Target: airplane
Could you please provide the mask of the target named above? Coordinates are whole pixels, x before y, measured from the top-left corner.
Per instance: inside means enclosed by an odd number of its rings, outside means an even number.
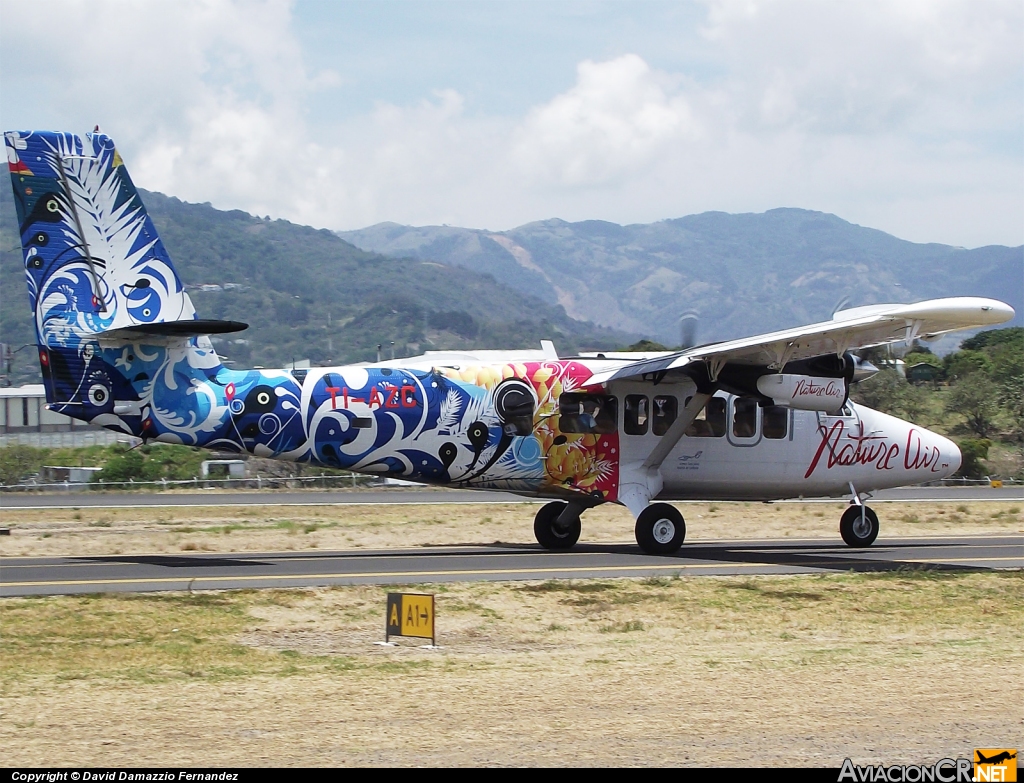
[[[982,764],[990,764],[997,765],[1003,762],[1016,758],[1017,754],[1005,750],[997,754],[990,758],[985,757],[980,751],[976,749],[975,754],[977,757],[975,763]]]
[[[960,467],[961,454],[951,439],[850,401],[850,386],[874,369],[854,357],[857,348],[935,338],[957,330],[998,325],[1014,317],[1013,308],[996,300],[961,296],[909,304],[878,304],[837,311],[829,321],[745,338],[652,354],[596,353],[561,358],[548,340],[539,351],[430,352],[413,358],[310,369],[236,370],[223,366],[209,336],[241,331],[246,323],[199,318],[111,139],[98,130],[83,137],[63,132],[6,132],[5,137],[48,409],[152,442],[182,444],[306,463],[440,486],[493,490],[549,500],[536,514],[533,531],[542,548],[564,550],[578,543],[584,511],[605,503],[619,503],[635,518],[635,539],[644,553],[669,555],[681,548],[686,522],[672,500],[772,500],[801,497],[852,497],[839,522],[842,539],[851,547],[871,546],[880,531],[877,514],[862,501],[865,492],[946,478]]]

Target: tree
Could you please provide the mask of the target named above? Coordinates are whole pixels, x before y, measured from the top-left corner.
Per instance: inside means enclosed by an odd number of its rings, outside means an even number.
[[[646,339],[641,340],[626,347],[615,350],[626,352],[644,352],[667,351],[671,349],[657,342]]]
[[[39,472],[42,467],[49,450],[14,444],[0,448],[0,483],[7,484],[16,484],[23,479]]]
[[[929,351],[927,352],[915,351],[907,354],[904,358],[905,365],[909,367],[918,364],[925,363],[939,368],[943,367],[943,360],[939,357]]]
[[[95,475],[94,480],[108,482],[148,481],[189,479],[199,475],[201,462],[205,455],[200,449],[183,446],[158,444],[138,447],[115,455],[108,459],[100,472]]]
[[[998,356],[994,362],[993,377],[996,383],[998,402],[1006,412],[1011,423],[1013,438],[1024,445],[1024,357],[1008,351],[1006,356]]]
[[[990,370],[991,362],[988,355],[982,351],[968,350],[960,350],[945,357],[944,363],[947,375],[952,380],[960,380],[978,372],[986,373]]]
[[[986,438],[994,429],[995,424],[994,420],[998,410],[997,399],[998,390],[987,373],[975,372],[962,379],[953,386],[946,401],[945,410],[949,413],[959,414],[964,417],[967,428],[982,438]]]
[[[886,413],[913,421],[919,418],[925,409],[926,396],[923,391],[912,386],[895,370],[886,368],[880,371],[868,379],[853,386],[850,395],[856,402]]]
[[[987,459],[991,441],[986,439],[964,438],[959,440],[957,445],[960,449],[962,458],[961,465],[957,473],[967,478],[983,478],[986,474],[986,470],[980,461]]]
[[[1010,327],[1008,328],[983,331],[972,337],[965,339],[961,344],[961,349],[980,350],[990,347],[1008,345],[1015,346],[1018,352],[1024,352],[1024,327]]]

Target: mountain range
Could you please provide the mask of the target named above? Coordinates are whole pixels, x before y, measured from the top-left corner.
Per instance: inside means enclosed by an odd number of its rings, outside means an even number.
[[[710,212],[648,224],[621,225],[600,221],[568,222],[553,218],[501,232],[443,226],[416,227],[387,223],[337,234],[363,250],[441,263],[491,275],[513,287],[564,307],[570,317],[652,338],[670,346],[680,343],[680,318],[689,311],[699,315],[698,340],[703,342],[733,338],[828,319],[837,306],[916,301],[928,298],[971,295],[988,296],[1008,302],[1018,312],[1013,325],[1024,324],[1024,247],[989,246],[970,250],[946,245],[914,243],[819,212],[784,207],[757,214]]]
[[[410,227],[387,222],[356,231],[331,232],[142,191],[145,204],[201,317],[248,321],[248,332],[217,339],[218,352],[235,366],[284,366],[298,358],[324,364],[374,360],[378,343],[385,359],[436,349],[538,347],[540,339],[553,339],[560,353],[621,348],[645,336],[670,346],[680,344],[680,317],[689,311],[699,314],[699,342],[732,338],[827,319],[836,307],[961,295],[991,296],[1010,303],[1017,312],[1013,325],[1024,324],[1024,247],[989,246],[970,250],[937,244],[916,244],[818,212],[782,208],[759,214],[706,213],[649,224],[621,225],[602,221],[566,222],[554,218],[502,232],[444,226]],[[0,340],[15,348],[34,342],[12,195],[0,186]],[[39,374],[32,351],[23,351],[14,363],[13,383],[38,382]]]

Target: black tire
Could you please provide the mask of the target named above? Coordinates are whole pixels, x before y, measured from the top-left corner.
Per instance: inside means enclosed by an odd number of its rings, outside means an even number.
[[[862,548],[870,546],[878,536],[880,525],[876,514],[870,507],[851,505],[842,515],[840,523],[840,533],[845,543],[852,547]],[[862,507],[863,509],[863,522],[862,519]]]
[[[665,503],[656,503],[647,507],[638,517],[635,528],[636,541],[646,554],[659,555],[676,553],[684,542],[686,530],[682,514],[672,505]]]
[[[547,504],[540,509],[535,516],[534,529],[536,539],[541,546],[550,550],[563,550],[568,549],[575,545],[579,539],[581,532],[581,522],[578,516],[568,529],[561,529],[555,524],[557,519],[567,507],[567,503],[560,501],[555,501]]]

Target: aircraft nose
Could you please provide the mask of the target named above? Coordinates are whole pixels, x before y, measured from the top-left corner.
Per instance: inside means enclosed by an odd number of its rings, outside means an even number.
[[[933,481],[949,477],[961,468],[962,458],[961,452],[956,443],[938,433],[911,425],[907,430],[903,463],[908,476],[913,476],[919,481]]]
[[[956,443],[946,438],[941,437],[940,451],[941,459],[940,464],[947,465],[945,477],[953,475],[960,467],[962,463],[962,455],[960,450]]]

